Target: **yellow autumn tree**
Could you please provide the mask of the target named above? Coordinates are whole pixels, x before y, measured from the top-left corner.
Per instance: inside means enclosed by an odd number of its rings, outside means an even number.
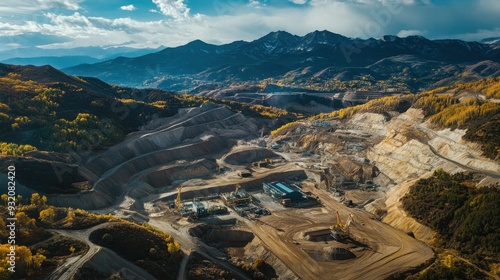
[[[31,251],[28,247],[24,246],[16,246],[15,254],[16,253],[15,259],[16,261],[15,271],[21,275],[29,274],[29,272],[40,268],[43,262],[47,258],[43,255],[38,253],[33,255]],[[7,269],[11,266],[8,262],[9,258],[7,255],[11,252],[11,245],[7,244],[0,244],[0,255],[3,261],[0,262],[0,277],[4,276],[6,272],[10,273]]]
[[[47,201],[47,197],[45,196],[41,196],[37,193],[33,193],[30,200],[31,201],[31,205],[45,205]]]
[[[42,221],[46,223],[51,223],[55,221],[56,215],[54,207],[50,206],[47,209],[40,211],[39,217],[41,221]]]

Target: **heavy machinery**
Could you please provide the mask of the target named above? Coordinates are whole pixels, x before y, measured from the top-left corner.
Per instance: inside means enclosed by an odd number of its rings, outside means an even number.
[[[182,187],[179,186],[178,191],[178,193],[176,199],[174,200],[175,208],[181,216],[182,217],[188,217],[192,214],[194,213],[193,208],[193,203],[189,202],[185,203],[183,203],[181,199]]]
[[[330,228],[331,232],[331,236],[336,240],[343,240],[349,237],[350,237],[350,227],[351,221],[352,223],[354,219],[352,213],[350,213],[347,219],[345,224],[341,221],[340,215],[338,211],[336,211],[337,220],[337,224],[331,226]]]
[[[235,189],[232,193],[233,196],[236,196],[237,195],[239,190],[241,187],[241,185],[240,184],[236,184]]]
[[[239,189],[242,187],[238,184],[237,184],[234,191],[233,192],[225,193],[221,194],[221,198],[224,203],[228,206],[242,204],[248,204],[252,202],[251,196],[246,193],[247,192],[241,191],[240,193]]]
[[[175,205],[177,210],[180,211],[183,205],[182,206],[181,197],[182,188],[180,185],[178,188],[178,194],[175,200]]]
[[[344,226],[341,220],[340,215],[338,211],[336,211],[337,223],[337,224],[331,226],[330,228],[331,230],[335,230],[341,228],[345,227]]]

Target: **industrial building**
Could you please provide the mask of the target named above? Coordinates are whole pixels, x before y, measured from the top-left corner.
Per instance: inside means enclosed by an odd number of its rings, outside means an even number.
[[[194,202],[193,205],[193,210],[196,215],[196,216],[200,217],[208,215],[208,213],[204,204],[200,202]]]
[[[225,205],[231,206],[233,205],[248,204],[252,202],[252,197],[248,194],[246,192],[242,191],[239,190],[241,186],[237,185],[235,189],[235,191],[221,194],[221,198]]]
[[[294,187],[281,182],[272,182],[270,183],[263,183],[263,189],[266,194],[275,199],[281,203],[285,206],[289,206],[293,203],[300,201],[307,196],[301,192]]]

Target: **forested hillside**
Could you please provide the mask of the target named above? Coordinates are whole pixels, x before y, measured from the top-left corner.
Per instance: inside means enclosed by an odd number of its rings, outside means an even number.
[[[113,86],[93,78],[71,77],[51,67],[17,66],[0,64],[0,143],[1,153],[5,155],[21,155],[34,150],[42,150],[66,152],[78,149],[87,151],[103,149],[121,141],[127,133],[134,131],[154,118],[166,117],[176,114],[179,108],[198,106],[207,102],[222,104],[233,110],[243,112],[250,116],[262,118],[283,118],[282,122],[288,120],[293,120],[296,116],[280,109],[188,95],[181,95],[153,89],[136,89]]]
[[[432,228],[438,233],[435,243],[436,248],[447,249],[458,252],[458,256],[465,257],[481,268],[494,271],[500,273],[499,267],[492,267],[500,262],[500,212],[500,185],[477,188],[472,174],[462,173],[450,174],[438,169],[430,178],[420,180],[410,188],[410,192],[401,200],[406,211],[420,222]],[[453,264],[454,256],[449,254],[444,254],[449,260],[443,267],[433,268],[433,272],[425,272],[429,275],[437,278],[424,277],[421,279],[450,279],[454,277],[470,279],[477,279],[482,274],[470,268],[465,269],[467,265],[461,263],[462,269],[456,269]],[[461,262],[457,259],[457,264]]]

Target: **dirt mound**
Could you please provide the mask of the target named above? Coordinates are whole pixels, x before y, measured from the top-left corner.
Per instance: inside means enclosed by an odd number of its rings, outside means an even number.
[[[3,170],[7,170],[7,165],[14,164],[16,168],[16,178],[20,183],[40,192],[47,194],[51,194],[55,193],[64,194],[76,193],[82,190],[79,186],[84,186],[84,183],[88,181],[81,173],[78,167],[72,164],[68,164],[61,161],[54,160],[56,161],[27,157],[10,157],[5,157],[0,160],[0,167]]]
[[[157,170],[148,170],[149,172],[144,178],[147,183],[151,186],[155,188],[171,185],[173,181],[180,180],[185,180],[195,178],[204,178],[212,176],[216,172],[217,164],[212,160],[203,159],[190,163],[179,163],[158,168],[154,168]]]
[[[315,230],[307,231],[303,233],[303,237],[305,240],[317,242],[333,240],[333,238],[331,235],[331,230],[327,228],[323,229],[319,229]]]
[[[335,260],[346,260],[356,258],[356,255],[353,253],[348,249],[340,247],[328,247],[330,248],[325,248],[326,255],[330,257],[330,259]]]
[[[340,151],[345,147],[342,143],[343,140],[336,136],[331,133],[318,133],[316,134],[304,134],[299,136],[296,142],[297,146],[301,147],[305,150],[320,153],[329,153],[334,154]]]
[[[348,249],[347,248],[339,247],[326,247],[322,249],[324,250],[323,251],[319,250],[310,250],[306,249],[305,251],[314,259],[317,261],[322,262],[332,261],[339,260],[346,260],[355,259],[356,255]]]
[[[377,167],[367,164],[356,162],[348,157],[344,157],[337,159],[338,163],[333,165],[334,169],[351,180],[352,181],[362,182],[366,180],[372,180],[372,178],[377,177],[380,173]]]
[[[230,229],[216,226],[212,225],[200,225],[189,230],[190,235],[195,236],[203,240],[207,245],[219,248],[236,247],[240,248],[244,247],[254,239],[254,234],[251,232],[239,230]]]
[[[187,279],[203,279],[207,280],[224,279],[230,280],[231,279],[236,279],[236,277],[228,270],[222,267],[207,259],[197,252],[195,251],[190,254],[187,266],[186,265],[187,271],[186,270]]]
[[[229,153],[222,158],[226,163],[236,165],[246,164],[254,162],[263,160],[266,158],[276,158],[281,156],[268,149],[256,147],[239,147],[234,149]]]

